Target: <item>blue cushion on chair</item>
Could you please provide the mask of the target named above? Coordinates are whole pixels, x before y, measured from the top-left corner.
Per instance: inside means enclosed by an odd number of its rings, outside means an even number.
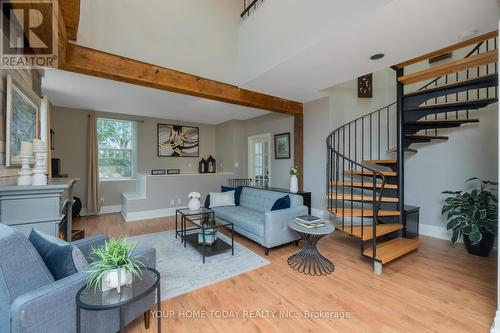
[[[29,236],[29,240],[33,245],[44,261],[47,267],[52,274],[55,280],[62,279],[84,269],[88,264],[82,252],[76,247],[69,243],[34,229],[33,228]]]
[[[235,191],[235,198],[234,196],[235,201],[235,205],[238,206],[240,205],[240,199],[243,187],[241,186],[236,187],[236,188],[224,186],[221,186],[221,192],[224,192]]]
[[[286,209],[290,208],[290,196],[288,195],[285,196],[276,200],[271,209],[271,211],[277,210]]]
[[[209,209],[210,207],[210,196],[209,193],[206,197],[204,205],[205,208]]]

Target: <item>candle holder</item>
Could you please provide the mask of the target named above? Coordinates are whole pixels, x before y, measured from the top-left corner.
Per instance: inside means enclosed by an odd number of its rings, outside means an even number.
[[[34,149],[33,152],[35,156],[35,165],[32,174],[31,180],[31,184],[34,186],[47,185],[46,164],[46,149]]]
[[[21,168],[18,174],[17,183],[17,185],[31,185],[32,183],[32,172],[30,167],[31,157],[33,156],[20,155],[19,157],[21,160]]]

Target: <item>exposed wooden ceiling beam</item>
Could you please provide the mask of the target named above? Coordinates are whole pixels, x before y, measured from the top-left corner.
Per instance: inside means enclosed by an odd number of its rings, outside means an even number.
[[[280,98],[240,88],[236,86],[212,80],[166,68],[84,47],[68,42],[66,62],[60,64],[60,68],[69,71],[154,88],[171,92],[179,93],[244,106],[293,115],[302,113],[303,107],[301,103]]]
[[[410,60],[395,65],[396,67],[401,68],[432,58],[463,48],[467,46],[473,45],[486,40],[494,38],[498,36],[498,30],[493,31],[470,39],[459,43],[454,44],[445,48],[428,53]]]
[[[67,35],[68,40],[77,41],[77,34],[79,25],[80,13],[80,0],[59,0],[59,4],[61,12],[63,16],[66,27]]]

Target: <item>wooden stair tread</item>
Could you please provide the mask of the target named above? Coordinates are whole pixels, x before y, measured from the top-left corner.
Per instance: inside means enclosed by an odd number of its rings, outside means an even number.
[[[332,181],[331,186],[336,186],[340,187],[344,186],[348,187],[365,188],[372,188],[373,186],[372,182],[367,182],[369,181],[363,182],[356,182],[344,181],[340,181],[338,182],[333,182]],[[397,185],[393,184],[385,184],[385,189],[397,189]],[[380,189],[381,187],[381,183],[376,183],[376,188]]]
[[[438,86],[433,86],[432,88],[424,89],[405,94],[404,97],[410,97],[414,96],[433,92],[455,87],[457,87],[479,81],[485,80],[491,78],[493,78],[498,75],[498,73],[494,73],[492,74],[484,75],[471,78],[465,80],[461,80],[456,82],[445,84],[447,83],[436,85]]]
[[[340,231],[361,239],[364,241],[369,240],[373,238],[373,229],[372,225],[356,226],[352,226],[352,230],[350,225],[344,224],[344,228],[340,225],[336,225],[336,229]],[[398,231],[404,228],[402,224],[377,224],[376,231],[376,237],[378,237]]]
[[[411,84],[434,78],[448,74],[454,73],[471,68],[473,68],[496,62],[498,59],[498,50],[493,50],[465,58],[459,59],[452,61],[410,74],[404,75],[398,78],[398,82],[405,84]]]
[[[377,245],[376,250],[376,260],[382,262],[380,263],[385,264],[394,260],[416,249],[420,246],[420,242],[418,238],[411,239],[399,237]],[[368,257],[373,258],[373,250],[370,246],[362,254]]]
[[[363,160],[363,163],[382,164],[397,164],[397,160],[395,159],[388,159],[386,160]]]
[[[336,194],[329,194],[326,198],[333,200],[338,200],[355,201],[372,202],[373,200],[373,196],[371,195],[357,195],[334,193]],[[395,203],[399,202],[399,199],[394,197],[389,197],[383,196],[381,200],[381,202],[390,203]],[[378,197],[377,195],[377,199],[378,201]]]
[[[374,173],[372,171],[366,170],[360,171],[362,170],[347,170],[344,172],[354,175],[373,176]],[[397,176],[397,172],[391,171],[377,171],[381,174],[385,176],[391,177],[395,177]]]
[[[373,209],[365,209],[355,208],[351,209],[350,207],[344,206],[344,208],[340,207],[336,209],[331,207],[330,212],[335,214],[337,218],[348,217],[364,217],[369,218],[373,217]],[[400,212],[395,210],[384,210],[380,209],[378,213],[378,217],[391,217],[400,216]]]

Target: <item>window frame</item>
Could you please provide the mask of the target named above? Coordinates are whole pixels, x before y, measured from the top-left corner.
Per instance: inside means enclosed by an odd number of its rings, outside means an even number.
[[[97,117],[96,122],[100,120],[104,120],[122,122],[127,122],[131,123],[132,127],[132,148],[128,149],[102,148],[102,150],[127,151],[131,151],[131,177],[110,177],[102,178],[99,171],[100,167],[98,163],[98,173],[100,182],[124,181],[131,180],[135,180],[137,172],[137,142],[138,138],[137,133],[137,122],[133,120],[104,117]],[[101,150],[99,140],[97,140],[98,158],[100,158],[99,150]],[[98,126],[96,126],[96,134],[97,136]]]

